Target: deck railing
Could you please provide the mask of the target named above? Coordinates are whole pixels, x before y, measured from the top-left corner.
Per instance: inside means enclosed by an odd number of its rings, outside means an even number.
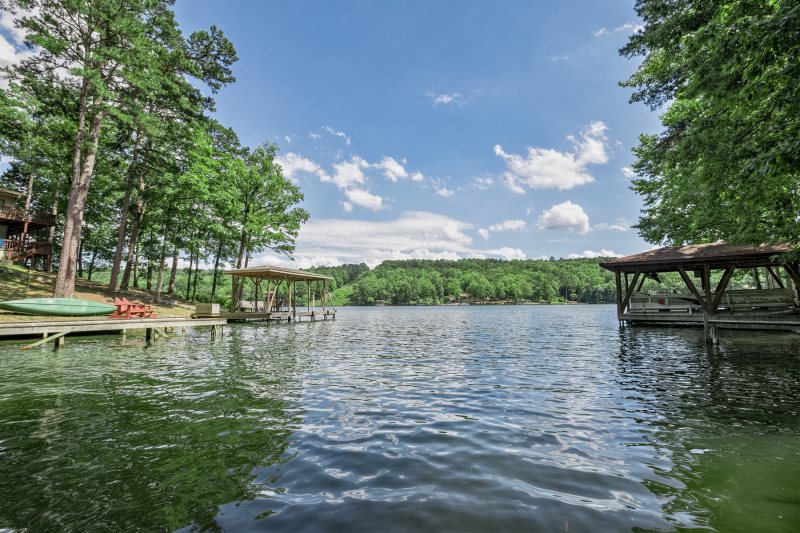
[[[56,214],[39,213],[12,206],[0,206],[0,219],[12,220],[18,222],[31,222],[51,226],[56,224]]]
[[[15,256],[52,255],[52,243],[45,241],[27,241],[0,239],[0,250],[6,251],[8,255]]]

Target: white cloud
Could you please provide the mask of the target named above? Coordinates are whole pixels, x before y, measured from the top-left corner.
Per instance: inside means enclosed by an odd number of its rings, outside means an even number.
[[[610,257],[620,257],[621,255],[613,251],[605,249],[602,249],[598,251],[589,250],[585,250],[579,253],[573,253],[568,255],[567,258],[572,259],[587,258]]]
[[[496,224],[490,225],[488,229],[493,232],[508,231],[523,231],[526,227],[526,221],[518,219],[513,220],[506,220],[500,223]]]
[[[607,140],[604,134],[607,127],[603,122],[597,121],[589,124],[580,134],[580,140],[571,135],[566,138],[573,143],[573,150],[564,152],[547,148],[529,147],[526,157],[516,154],[506,153],[499,144],[494,147],[495,154],[506,162],[507,170],[504,174],[507,187],[518,194],[524,192],[521,183],[533,189],[553,188],[564,190],[595,181],[586,167],[591,164],[605,164],[609,158]]]
[[[504,247],[499,248],[501,249],[493,250],[488,251],[494,255],[498,255],[507,260],[522,260],[526,258],[526,254],[520,249],[516,248]]]
[[[480,228],[477,230],[479,234],[484,240],[488,240],[489,236],[489,230],[485,228]]]
[[[628,178],[633,178],[637,175],[635,171],[630,167],[622,167],[621,170],[623,175]]]
[[[494,179],[490,176],[485,176],[483,177],[477,177],[473,178],[473,183],[474,187],[480,190],[486,190],[490,188],[494,183]]]
[[[5,11],[0,11],[0,28],[11,37],[7,38],[0,32],[0,68],[18,64],[25,59],[33,56],[35,52],[27,47],[24,42],[26,36],[25,31],[17,27],[15,23],[18,18],[22,16],[20,12],[15,15]],[[7,88],[8,82],[4,75],[0,74],[0,88]]]
[[[289,152],[284,155],[280,155],[276,158],[276,162],[282,167],[284,176],[288,179],[295,181],[298,174],[303,173],[315,174],[321,177],[324,175],[324,172],[318,164],[293,152]]]
[[[292,141],[291,136],[287,135],[285,135],[284,138],[287,142],[288,144],[292,144]]]
[[[352,145],[351,144],[351,140],[349,136],[345,132],[336,130],[332,127],[325,125],[322,129],[326,131],[330,134],[337,137],[343,138],[348,146]]]
[[[564,230],[573,231],[582,234],[586,233],[590,230],[589,219],[581,206],[570,201],[566,201],[555,205],[541,214],[538,220],[538,224],[540,228],[548,230]]]
[[[375,195],[366,190],[358,188],[344,190],[344,193],[350,203],[364,207],[373,211],[379,211],[383,206],[383,199],[381,196]]]
[[[551,61],[556,62],[563,62],[568,60],[569,58],[569,56],[565,55],[562,55],[558,56],[553,56],[551,59]]]
[[[313,140],[317,140],[321,139],[322,136],[319,134],[315,132],[311,132],[308,134],[308,138]]]
[[[333,164],[334,172],[333,176],[329,176],[321,177],[322,181],[331,181],[341,189],[347,188],[357,184],[364,184],[366,179],[362,169],[369,168],[369,164],[363,159],[357,156],[352,156],[349,161]]]
[[[525,189],[518,184],[514,176],[507,172],[504,177],[504,181],[507,188],[516,194],[524,194],[526,193]]]
[[[597,37],[622,32],[631,33],[636,33],[643,30],[644,26],[633,21],[629,21],[611,30],[606,29],[608,28],[602,27],[593,33]]]
[[[345,212],[352,212],[353,208],[353,207],[352,203],[345,201],[341,201],[340,203],[342,207]]]
[[[420,182],[424,181],[425,177],[421,172],[417,171],[418,172],[414,172],[411,176],[411,180],[415,182]]]
[[[461,93],[457,92],[440,94],[430,91],[425,94],[432,99],[434,108],[440,105],[451,105],[462,106],[466,104],[466,101]]]
[[[593,229],[598,230],[617,231],[622,232],[630,230],[630,226],[629,222],[624,219],[618,219],[613,223],[599,223],[594,226]]]
[[[376,168],[382,169],[384,176],[392,182],[396,182],[400,179],[408,177],[408,173],[401,163],[389,156],[384,156],[380,162],[373,165]]]
[[[309,266],[364,262],[373,267],[385,260],[416,259],[451,259],[496,257],[506,259],[521,259],[526,256],[522,250],[507,247],[485,250],[473,248],[473,239],[467,233],[473,229],[473,225],[440,214],[428,212],[405,212],[398,218],[384,221],[342,219],[326,220],[313,218],[301,228],[297,241],[297,251],[294,262],[272,254],[259,257],[250,264],[272,264],[305,268]]]
[[[443,197],[447,198],[452,196],[456,193],[452,190],[444,187],[438,187],[434,186],[434,188],[437,194]]]

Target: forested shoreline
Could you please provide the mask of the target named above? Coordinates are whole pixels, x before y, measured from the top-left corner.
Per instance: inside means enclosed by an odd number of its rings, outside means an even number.
[[[495,259],[431,260],[385,261],[372,270],[364,263],[306,269],[333,277],[331,287],[339,297],[339,304],[362,305],[432,305],[459,302],[471,303],[508,302],[556,303],[570,301],[585,303],[614,302],[615,288],[613,274],[599,267],[600,259],[554,259],[548,260],[518,260],[508,261]],[[230,303],[231,280],[229,276],[217,274],[214,285],[214,269],[192,270],[182,267],[171,281],[174,296],[188,301]],[[152,272],[149,281],[146,273],[136,280],[139,288],[152,292],[155,288]],[[94,281],[107,282],[110,270],[104,268],[92,274]],[[243,298],[248,299],[249,286],[244,286]],[[216,288],[212,296],[212,286]]]

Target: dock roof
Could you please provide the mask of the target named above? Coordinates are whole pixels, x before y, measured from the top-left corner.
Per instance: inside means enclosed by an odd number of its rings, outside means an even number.
[[[729,244],[722,242],[674,247],[669,246],[607,261],[599,264],[604,268],[614,271],[662,272],[676,270],[678,266],[687,269],[701,268],[705,266],[712,268],[724,268],[731,265],[746,267],[769,266],[775,264],[772,258],[777,255],[790,251],[791,247],[786,244],[763,245],[759,246]]]
[[[275,279],[299,281],[326,280],[332,280],[332,277],[325,275],[297,269],[265,265],[238,269],[228,270],[223,273],[234,276],[243,277],[249,277],[267,279]]]

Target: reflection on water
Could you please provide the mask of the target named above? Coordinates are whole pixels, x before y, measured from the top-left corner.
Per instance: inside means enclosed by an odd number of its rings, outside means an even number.
[[[720,347],[707,353],[700,330],[618,328],[612,306],[345,309],[335,321],[276,326],[244,325],[228,328],[226,337],[210,342],[205,332],[170,339],[145,349],[141,339],[93,338],[69,342],[62,352],[23,352],[0,345],[0,520],[0,526],[38,530],[201,529],[303,531],[443,530],[466,531],[611,531],[691,529],[797,531],[800,519],[800,335],[723,333]]]

